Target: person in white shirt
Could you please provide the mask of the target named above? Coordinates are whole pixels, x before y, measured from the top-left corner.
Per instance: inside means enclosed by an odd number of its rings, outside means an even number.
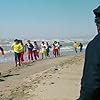
[[[44,40],[41,44],[41,47],[42,59],[45,59],[46,57],[46,43],[45,45]]]

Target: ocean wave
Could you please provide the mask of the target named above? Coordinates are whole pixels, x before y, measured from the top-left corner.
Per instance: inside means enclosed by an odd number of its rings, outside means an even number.
[[[4,51],[5,55],[6,54],[14,52],[11,50],[7,50],[9,51]]]
[[[74,48],[71,46],[64,46],[66,47],[61,47],[61,50],[66,50],[67,49],[68,50]]]

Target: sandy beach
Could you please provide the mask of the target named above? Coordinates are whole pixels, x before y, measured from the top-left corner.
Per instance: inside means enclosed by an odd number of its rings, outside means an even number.
[[[84,61],[84,55],[82,54],[77,54],[79,55],[68,56],[64,56],[56,58],[49,59],[37,61],[37,62],[30,63],[26,62],[20,67],[15,67],[13,63],[4,63],[0,64],[0,72],[2,73],[0,77],[0,100],[77,100],[75,99],[79,96],[80,86],[80,81],[82,74],[83,65]]]

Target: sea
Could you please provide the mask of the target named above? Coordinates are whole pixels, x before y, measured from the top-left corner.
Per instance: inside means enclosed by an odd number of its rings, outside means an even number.
[[[83,49],[82,53],[85,53],[85,48],[86,50],[87,45],[91,39],[90,37],[90,39],[82,38],[70,38],[66,39],[32,39],[34,40],[31,39],[32,44],[34,41],[37,41],[38,45],[40,45],[42,41],[47,42],[52,46],[53,42],[53,41],[57,40],[56,41],[60,42],[61,46],[62,45],[60,49],[60,56],[63,56],[76,54],[74,49],[73,46],[73,42],[76,41],[79,43],[82,43],[83,45]],[[14,54],[12,50],[11,49],[11,44],[13,43],[14,39],[0,39],[0,46],[3,47],[5,55],[2,56],[0,53],[0,63],[5,62],[13,62],[14,60]],[[25,53],[24,58],[27,62],[27,53]],[[51,57],[53,57],[52,50],[52,49],[51,47],[50,53]],[[27,39],[24,39],[22,40],[24,44],[26,43]],[[80,53],[79,47],[78,49],[78,53]],[[41,56],[41,53],[40,54]]]

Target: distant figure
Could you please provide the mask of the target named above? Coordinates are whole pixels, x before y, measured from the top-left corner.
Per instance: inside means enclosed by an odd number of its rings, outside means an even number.
[[[89,43],[86,49],[85,57],[85,61],[84,65],[83,74],[81,81],[81,86],[80,95],[79,99],[76,100],[100,100],[100,6],[94,10],[93,11],[95,15],[95,21],[97,28],[98,33],[92,41],[90,42]]]
[[[54,57],[57,57],[58,55],[58,48],[59,46],[57,41],[54,41],[53,46],[53,51]]]
[[[44,41],[41,43],[41,47],[42,59],[45,59],[46,57],[46,45]]]
[[[31,61],[33,61],[33,47],[34,49],[32,42],[31,44],[30,40],[28,40],[26,46],[28,50],[28,59],[29,63]]]
[[[58,56],[60,56],[60,49],[62,45],[61,46],[60,42],[58,42]]]
[[[80,52],[82,52],[83,46],[83,44],[81,43],[79,44],[80,50]]]
[[[4,51],[2,47],[0,46],[1,55],[4,55]],[[0,74],[1,76],[1,71]]]
[[[19,40],[17,39],[15,39],[13,45],[12,43],[11,48],[14,52],[15,58],[15,64],[17,68],[17,61],[19,64],[20,67],[21,65],[20,58],[20,54],[22,50],[22,46]]]
[[[0,56],[4,55],[4,50],[0,45]],[[1,60],[0,62],[1,64]]]
[[[4,49],[0,46],[1,55],[4,55]]]
[[[77,53],[78,43],[75,41],[74,40],[73,46],[75,50],[76,54]]]

